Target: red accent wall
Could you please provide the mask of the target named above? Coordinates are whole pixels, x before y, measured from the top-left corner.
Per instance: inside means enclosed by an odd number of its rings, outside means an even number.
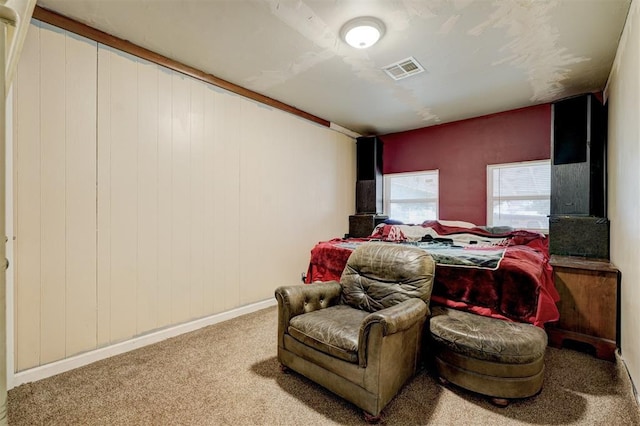
[[[381,136],[383,143],[383,174],[439,169],[439,217],[444,220],[459,220],[468,221],[480,225],[486,224],[486,165],[545,159],[550,159],[551,117],[551,104],[536,106],[450,123]]]

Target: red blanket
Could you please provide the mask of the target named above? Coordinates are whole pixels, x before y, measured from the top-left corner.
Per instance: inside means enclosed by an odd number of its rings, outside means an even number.
[[[351,252],[357,245],[373,240],[399,244],[416,245],[432,253],[437,264],[434,281],[432,300],[437,303],[487,316],[531,323],[541,327],[547,322],[559,320],[559,313],[555,303],[560,299],[553,282],[552,268],[549,264],[548,241],[544,235],[525,231],[516,231],[506,234],[492,234],[480,228],[460,228],[441,225],[437,222],[425,222],[420,229],[411,229],[410,233],[425,233],[420,242],[415,240],[415,234],[408,238],[409,229],[387,225],[379,227],[370,238],[356,239],[337,239],[318,243],[312,250],[306,282],[339,280]],[[479,262],[477,266],[470,265],[467,260],[458,262],[451,254],[457,250],[464,255],[471,250],[478,252],[484,249],[495,251],[497,247],[504,251],[497,265]],[[448,245],[445,257],[439,254],[443,244]]]

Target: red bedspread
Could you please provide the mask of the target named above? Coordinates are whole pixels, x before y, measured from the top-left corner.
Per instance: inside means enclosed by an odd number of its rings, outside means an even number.
[[[481,315],[530,323],[542,327],[547,322],[559,320],[559,313],[555,303],[560,299],[553,282],[552,268],[549,264],[548,241],[544,235],[525,231],[516,231],[506,234],[491,234],[480,228],[460,228],[441,225],[435,222],[426,222],[415,232],[428,234],[420,239],[429,243],[420,243],[414,236],[406,237],[411,229],[386,225],[377,228],[371,238],[355,239],[337,239],[318,243],[312,250],[306,282],[339,280],[350,254],[356,246],[372,240],[388,242],[392,244],[407,244],[416,245],[432,253],[437,264],[431,301],[451,307],[470,311]],[[502,257],[497,263],[486,266],[470,266],[465,262],[458,262],[450,255],[457,250],[462,253],[470,251],[480,252],[486,249],[500,252]],[[446,249],[447,256],[439,256],[443,239],[451,248]]]

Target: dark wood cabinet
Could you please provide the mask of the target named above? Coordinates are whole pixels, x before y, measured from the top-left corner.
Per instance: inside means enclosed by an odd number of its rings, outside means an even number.
[[[357,145],[356,190],[356,214],[375,214],[382,213],[383,209],[383,188],[382,165],[382,141],[376,137],[359,137],[356,141]]]
[[[574,342],[592,347],[597,358],[615,361],[615,351],[619,344],[619,272],[612,264],[605,260],[598,260],[567,256],[551,256],[551,264],[554,270],[555,285],[561,297],[558,307],[560,312],[560,318],[557,322],[548,324],[546,328],[549,338],[549,344],[554,347],[561,347]]]
[[[606,109],[594,94],[586,94],[555,102],[552,106],[551,187],[549,229],[549,252],[556,255],[583,256],[590,258],[609,258],[609,224],[606,218],[607,189],[606,168],[606,145],[607,113]]]
[[[373,231],[376,226],[388,219],[388,216],[383,215],[365,214],[360,214],[358,215],[353,215],[349,216],[349,237],[356,238],[361,238],[368,237]]]
[[[551,255],[574,256],[601,259],[608,259],[610,250],[609,243],[609,220],[605,218],[592,217],[586,216],[550,216],[549,221],[549,251]]]
[[[606,109],[592,93],[555,102],[552,106],[552,150],[551,201],[551,215],[580,215],[600,217],[606,217]]]

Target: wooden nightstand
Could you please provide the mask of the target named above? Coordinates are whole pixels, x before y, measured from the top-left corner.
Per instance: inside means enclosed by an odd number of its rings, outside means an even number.
[[[562,347],[565,339],[590,345],[594,348],[596,357],[614,361],[619,337],[619,271],[609,261],[582,258],[578,257],[552,255],[550,261],[554,271],[555,285],[560,295],[561,301],[557,304],[561,315],[559,321],[548,324],[546,328],[549,338],[549,344],[554,347]]]

